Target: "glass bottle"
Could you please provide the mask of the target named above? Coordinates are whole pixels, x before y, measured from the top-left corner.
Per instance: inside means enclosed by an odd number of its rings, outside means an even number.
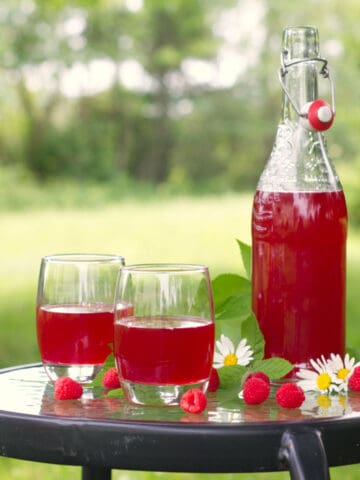
[[[280,77],[283,90],[283,109],[271,155],[260,178],[254,198],[252,220],[252,241],[253,245],[252,272],[253,309],[265,339],[265,357],[278,356],[288,359],[298,368],[309,367],[309,360],[318,358],[323,355],[327,358],[331,353],[343,355],[345,346],[345,284],[347,217],[345,198],[339,179],[328,157],[322,131],[331,125],[328,106],[325,117],[313,127],[309,126],[311,102],[325,104],[318,100],[318,80],[321,73],[328,78],[327,62],[320,57],[318,31],[313,27],[289,27],[284,30],[283,37],[282,66],[280,70]],[[335,113],[333,105],[330,114]]]

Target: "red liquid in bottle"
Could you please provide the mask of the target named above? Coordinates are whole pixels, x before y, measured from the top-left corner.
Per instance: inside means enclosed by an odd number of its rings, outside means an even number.
[[[166,317],[159,317],[143,318],[134,317],[115,322],[114,349],[115,357],[120,377],[127,381],[145,384],[176,385],[196,383],[205,380],[209,377],[212,364],[214,347],[214,324],[208,320],[196,318]]]
[[[315,359],[323,355],[327,357],[332,353],[343,355],[345,342],[345,258],[347,223],[347,213],[343,191],[280,193],[257,191],[254,200],[252,228],[253,246],[253,308],[266,342],[265,357],[280,356],[299,366],[306,366],[311,358]]]

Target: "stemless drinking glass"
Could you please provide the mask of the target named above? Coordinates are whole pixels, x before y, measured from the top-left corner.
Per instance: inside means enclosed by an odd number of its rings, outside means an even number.
[[[132,402],[145,405],[178,405],[183,392],[191,388],[199,388],[205,391],[209,380],[213,358],[214,344],[214,311],[211,285],[207,266],[198,265],[167,264],[131,265],[121,269],[118,280],[115,299],[114,354],[121,384],[127,399]]]
[[[110,346],[113,342],[114,304],[115,287],[118,272],[124,264],[124,257],[115,255],[95,254],[62,254],[42,257],[39,278],[37,300],[37,329],[38,343],[43,365],[50,379],[55,380],[61,376],[68,376],[82,383],[87,383],[92,381],[100,370],[111,350]]]

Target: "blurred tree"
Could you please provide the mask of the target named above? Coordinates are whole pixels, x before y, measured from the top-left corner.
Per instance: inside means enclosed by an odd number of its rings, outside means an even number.
[[[259,0],[144,0],[133,3],[129,0],[2,0],[0,8],[0,94],[4,121],[0,125],[0,163],[21,162],[41,179],[61,174],[83,179],[107,180],[121,173],[158,183],[169,182],[179,188],[253,188],[270,151],[281,108],[281,89],[277,79],[282,30],[286,25],[312,22],[319,27],[323,55],[328,57],[337,85],[337,113],[335,125],[327,134],[330,152],[353,195],[352,205],[360,205],[358,190],[360,165],[357,130],[360,124],[359,92],[353,87],[360,70],[359,35],[357,27],[360,11],[357,0],[305,0],[298,2]],[[226,86],[208,79],[197,83],[191,78],[189,63],[213,72],[219,67],[221,42],[230,32],[218,34],[218,19],[236,16],[242,35],[237,44],[246,65],[235,82]],[[255,4],[261,9],[252,32],[246,24],[252,17]],[[258,50],[249,63],[251,34],[256,38]],[[77,87],[70,89],[66,79],[76,76]],[[99,79],[94,83],[90,82],[93,71]],[[236,32],[236,22],[228,28]],[[221,28],[225,31],[229,25],[223,22]]]
[[[77,154],[94,152],[94,136],[98,136],[98,151],[102,139],[112,145],[108,155],[114,155],[116,136],[121,143],[117,149],[123,152],[123,139],[129,137],[129,125],[133,127],[132,135],[139,141],[139,130],[145,135],[141,138],[142,148],[131,141],[131,151],[117,156],[122,158],[112,163],[124,167],[135,176],[158,182],[167,179],[173,142],[173,121],[169,115],[174,92],[172,81],[175,74],[181,75],[181,63],[186,56],[200,57],[209,56],[213,49],[211,32],[205,21],[205,6],[199,1],[175,0],[171,2],[160,0],[147,0],[139,12],[130,12],[124,2],[89,1],[81,0],[74,2],[63,0],[28,2],[15,2],[4,0],[3,11],[0,21],[6,40],[0,53],[0,64],[12,77],[17,89],[19,103],[24,117],[23,140],[23,161],[40,177],[45,177],[66,169],[77,160]],[[81,99],[71,105],[64,98],[61,91],[61,83],[66,69],[79,65],[86,69],[91,61],[98,58],[109,60],[114,66],[113,85],[118,83],[117,67],[126,57],[136,60],[153,82],[150,91],[137,94],[142,103],[135,101],[133,107],[129,105],[130,99],[135,97],[118,88],[111,88],[108,94],[114,98],[108,105],[107,122],[103,123],[104,118],[92,119],[100,111],[85,88]],[[36,94],[29,90],[27,79],[32,71],[38,73],[42,69],[48,73],[51,86]],[[74,139],[70,140],[71,131],[84,135],[90,142]],[[63,146],[64,139],[75,147],[73,154]],[[89,121],[87,135],[84,131],[84,111]],[[72,159],[64,163],[63,155],[65,151]],[[64,127],[64,115],[68,115],[69,109],[68,126]],[[124,106],[118,101],[124,92]],[[103,155],[99,155],[98,162],[104,163]],[[88,174],[94,173],[96,169],[90,168]],[[58,133],[59,142],[55,141]]]
[[[137,178],[163,183],[168,177],[173,151],[176,119],[172,117],[171,110],[179,95],[178,84],[184,82],[181,68],[183,60],[188,57],[199,58],[208,58],[214,54],[214,42],[209,26],[205,21],[206,13],[205,3],[200,1],[175,0],[171,2],[160,0],[146,0],[139,11],[122,17],[122,23],[115,24],[114,8],[88,9],[87,27],[84,33],[87,43],[87,50],[94,56],[104,56],[117,64],[127,56],[138,69],[139,81],[143,82],[143,88],[136,94],[139,101],[130,106],[128,94],[125,110],[121,100],[121,90],[115,86],[109,92],[113,98],[113,105],[118,107],[109,112],[118,123],[118,146],[117,165]]]
[[[63,98],[60,91],[61,76],[67,67],[73,63],[75,56],[64,27],[71,16],[71,12],[67,10],[46,8],[40,8],[33,2],[4,0],[1,5],[2,13],[0,21],[2,36],[0,55],[0,67],[6,74],[6,78],[17,93],[17,103],[22,115],[22,119],[18,142],[22,149],[19,153],[24,163],[39,177],[46,177],[49,173],[49,167],[46,149],[49,138],[55,134],[55,118],[58,108],[62,106]],[[36,77],[43,75],[47,81],[46,87],[36,94],[29,89],[29,81],[38,82]],[[1,160],[7,161],[6,154]]]
[[[161,0],[145,0],[143,9],[140,15],[142,28],[135,33],[135,48],[140,62],[153,79],[153,87],[149,94],[151,122],[151,144],[147,154],[133,159],[130,171],[137,176],[162,182],[167,179],[169,173],[171,156],[174,143],[174,122],[170,115],[171,108],[178,94],[176,84],[181,81],[182,72],[181,68],[183,60],[189,57],[194,58],[210,58],[214,53],[214,40],[209,27],[205,20],[206,14],[205,5],[199,0],[173,0],[169,2]]]

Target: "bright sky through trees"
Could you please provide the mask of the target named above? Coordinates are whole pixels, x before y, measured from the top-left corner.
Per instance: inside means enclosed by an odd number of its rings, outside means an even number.
[[[239,0],[236,6],[224,9],[217,18],[208,20],[212,23],[213,34],[219,39],[219,46],[215,61],[210,61],[188,58],[183,61],[181,67],[181,76],[186,79],[186,83],[192,85],[207,85],[217,89],[232,87],[238,78],[242,74],[257,61],[262,48],[265,37],[265,27],[262,21],[266,11],[265,2],[261,0]],[[154,85],[151,77],[137,60],[131,57],[116,64],[111,60],[106,58],[98,58],[87,63],[81,62],[76,62],[70,67],[63,70],[60,76],[59,83],[61,93],[68,97],[76,97],[84,95],[92,95],[108,89],[114,82],[119,81],[125,88],[136,91],[151,91]],[[67,37],[68,44],[75,51],[80,51],[84,46],[85,41],[82,35],[86,27],[86,19],[82,11],[75,8],[70,16],[58,28],[57,35]],[[55,65],[49,61],[39,65],[27,65],[26,70],[26,78],[28,87],[34,91],[54,86]],[[142,0],[125,0],[126,8],[132,12],[139,12],[142,8]],[[130,38],[120,36],[119,40],[123,46],[128,42],[132,42]],[[178,78],[172,78],[174,85],[181,85],[182,80]]]

